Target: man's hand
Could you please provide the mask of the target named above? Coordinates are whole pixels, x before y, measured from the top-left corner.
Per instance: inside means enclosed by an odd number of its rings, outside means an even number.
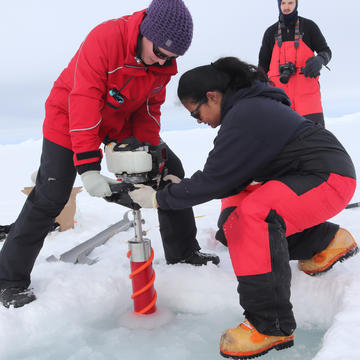
[[[109,184],[116,184],[117,182],[116,180],[107,177],[100,174],[100,171],[96,170],[85,171],[81,176],[81,179],[86,190],[90,195],[96,197],[100,197],[111,196],[112,192],[110,188]]]
[[[305,77],[316,78],[319,74],[320,76],[320,71],[325,61],[323,57],[319,55],[311,57],[306,61],[306,65],[302,70]]]
[[[156,198],[156,192],[151,186],[143,185],[134,185],[137,189],[133,191],[129,192],[129,195],[132,200],[136,203],[143,208],[158,208],[158,204]]]

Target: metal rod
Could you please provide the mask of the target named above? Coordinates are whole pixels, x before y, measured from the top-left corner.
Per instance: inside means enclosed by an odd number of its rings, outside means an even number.
[[[133,210],[134,222],[135,238],[134,236],[133,242],[143,242],[143,238],[142,221],[141,214],[140,210]]]
[[[355,207],[360,207],[360,202],[354,202],[356,203],[351,203],[346,206],[346,209],[357,208]]]

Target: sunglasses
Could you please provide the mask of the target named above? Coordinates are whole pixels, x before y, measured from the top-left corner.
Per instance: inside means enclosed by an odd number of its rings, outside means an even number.
[[[207,98],[206,97],[202,99],[197,106],[190,114],[192,117],[198,120],[200,120],[200,116],[199,111],[201,106],[207,102]]]
[[[168,61],[169,60],[175,59],[179,56],[169,56],[165,54],[159,49],[157,45],[153,44],[153,52],[156,56],[157,57],[162,60]]]

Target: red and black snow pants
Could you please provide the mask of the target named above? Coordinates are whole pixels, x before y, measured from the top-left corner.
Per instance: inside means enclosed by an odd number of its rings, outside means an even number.
[[[326,248],[337,231],[339,226],[326,221],[344,209],[353,195],[356,185],[356,179],[331,173],[327,175],[290,175],[261,184],[251,185],[237,195],[223,199],[222,213],[219,220],[220,234],[227,243],[233,267],[239,283],[238,288],[241,305],[244,309],[246,318],[254,325],[259,332],[270,335],[280,336],[292,334],[296,326],[290,301],[290,292],[291,272],[289,259],[308,259]]]

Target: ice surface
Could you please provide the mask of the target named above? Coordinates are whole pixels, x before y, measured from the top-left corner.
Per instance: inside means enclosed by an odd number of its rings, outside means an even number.
[[[99,262],[91,266],[58,262],[48,263],[45,258],[53,254],[57,256],[93,236],[119,220],[127,209],[89,196],[84,191],[77,196],[76,228],[62,233],[54,232],[47,237],[32,274],[32,286],[39,299],[20,309],[6,309],[0,306],[0,360],[116,360],[120,359],[141,360],[167,360],[220,359],[218,345],[222,330],[239,325],[243,317],[236,290],[237,284],[226,248],[214,240],[220,203],[215,201],[195,207],[199,243],[204,251],[216,252],[221,258],[220,266],[194,267],[184,264],[166,265],[159,233],[157,215],[153,210],[143,210],[144,227],[155,251],[153,267],[156,274],[155,287],[157,291],[159,313],[144,320],[131,314],[132,306],[129,262],[126,257],[128,240],[133,236],[133,229],[117,234],[90,254],[90,258],[99,258]],[[295,347],[282,351],[272,350],[261,359],[344,360],[359,360],[358,340],[360,336],[360,255],[340,264],[323,276],[313,278],[299,271],[296,262],[292,262],[292,301],[298,326],[295,335]],[[23,143],[12,145],[0,145],[0,161],[3,169],[0,192],[0,224],[12,223],[20,210],[25,197],[19,190],[31,184],[30,176],[37,167],[42,141],[29,140]],[[202,166],[216,132],[210,129],[165,132],[162,136],[182,159],[188,175]],[[360,169],[360,145],[356,138],[360,132],[360,113],[352,116],[327,120],[328,128],[334,131],[352,155],[356,168]],[[357,240],[360,236],[360,208],[342,211],[333,221],[350,230]],[[197,147],[196,158],[190,146],[183,147],[183,139]],[[357,191],[353,200],[360,200]],[[76,186],[81,185],[77,178]]]

